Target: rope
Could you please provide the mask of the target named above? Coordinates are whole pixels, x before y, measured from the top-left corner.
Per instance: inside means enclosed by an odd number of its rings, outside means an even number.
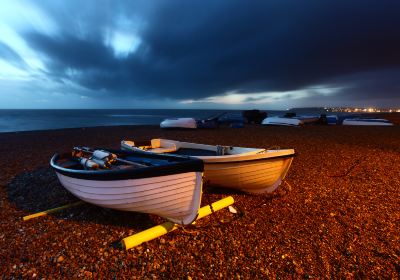
[[[280,146],[274,145],[275,146],[271,146],[267,148],[265,149],[267,150],[277,150],[281,149]]]
[[[327,177],[336,178],[340,177],[344,177],[350,174],[351,171],[363,161],[367,159],[367,157],[361,157],[357,159],[354,162],[344,173],[335,175],[329,175],[328,173]]]
[[[283,181],[288,187],[289,192],[292,191],[292,187],[288,182],[287,180],[283,180]]]

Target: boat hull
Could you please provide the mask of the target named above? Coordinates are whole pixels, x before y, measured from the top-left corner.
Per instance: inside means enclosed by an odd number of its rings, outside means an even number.
[[[160,123],[160,127],[163,128],[175,128],[192,129],[196,129],[197,127],[197,123],[195,119],[191,118],[177,118],[173,119],[166,119]]]
[[[393,124],[387,120],[385,119],[372,119],[364,118],[366,119],[358,118],[350,118],[348,119],[344,119],[342,124],[345,125],[364,126],[393,126]]]
[[[262,121],[262,125],[268,125],[287,126],[299,126],[304,124],[305,123],[301,120],[293,118],[275,117],[267,117]]]
[[[215,162],[204,160],[204,179],[205,183],[216,186],[236,189],[250,193],[270,193],[277,189],[286,175],[294,157],[289,157],[271,158],[263,158],[243,161],[221,162]]]
[[[132,211],[158,215],[178,224],[190,224],[196,219],[200,205],[202,190],[202,175],[204,168],[203,162],[199,159],[160,154],[146,154],[139,152],[106,149],[107,152],[113,153],[118,162],[113,162],[109,168],[92,169],[83,167],[77,159],[72,157],[70,153],[56,154],[52,157],[50,164],[55,171],[62,185],[71,193],[82,200],[98,206],[125,211]],[[93,158],[96,152],[92,152]]]
[[[118,210],[139,212],[158,215],[178,224],[190,224],[196,219],[197,213],[201,203],[202,185],[202,172],[190,172],[178,174],[146,178],[108,181],[88,180],[70,177],[57,172],[56,173],[62,185],[75,196],[84,201],[99,206]]]
[[[251,193],[267,193],[272,192],[279,186],[286,175],[296,152],[292,149],[267,150],[263,149],[236,147],[226,147],[226,154],[217,156],[218,146],[192,143],[161,139],[152,139],[151,144],[142,152],[151,153],[162,153],[166,151],[169,153],[179,153],[179,151],[184,149],[214,152],[215,155],[187,154],[202,160],[204,164],[204,182],[208,185],[231,188]],[[132,141],[122,141],[121,144],[122,149],[131,150],[138,149]]]

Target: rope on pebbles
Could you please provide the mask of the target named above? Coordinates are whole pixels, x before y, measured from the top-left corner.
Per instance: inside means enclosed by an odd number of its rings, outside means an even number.
[[[349,175],[354,169],[364,161],[368,158],[366,157],[359,157],[359,158],[355,160],[353,164],[343,173],[342,174],[330,175],[328,173],[327,177],[336,178],[345,177]]]

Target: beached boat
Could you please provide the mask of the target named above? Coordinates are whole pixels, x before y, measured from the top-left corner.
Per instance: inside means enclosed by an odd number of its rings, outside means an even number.
[[[385,119],[369,118],[348,118],[343,120],[342,124],[345,125],[367,126],[391,126],[394,124],[389,121]]]
[[[193,118],[171,118],[163,120],[160,124],[160,127],[163,128],[176,128],[193,129],[197,128],[197,123],[195,119]]]
[[[288,126],[299,126],[304,124],[302,120],[295,118],[276,117],[278,116],[274,117],[268,117],[263,120],[261,124],[264,125],[269,125]]]
[[[73,156],[69,153],[53,156],[50,163],[54,169],[62,185],[75,196],[86,202],[103,207],[126,211],[140,212],[158,215],[178,224],[191,224],[196,218],[201,200],[203,162],[199,159],[166,155],[162,155],[115,150],[102,151],[97,149],[89,158],[75,153]]]
[[[275,116],[277,117],[269,117],[264,119],[261,123],[263,125],[273,125],[294,126],[298,126],[306,124],[310,124],[319,122],[320,118],[319,116],[313,116],[315,115],[307,116],[309,115],[299,116],[294,115],[296,114],[291,115],[288,114],[282,117]]]
[[[319,116],[311,115],[301,115],[297,116],[295,113],[289,112],[290,113],[286,113],[283,117],[277,116],[272,117],[268,117],[263,120],[261,124],[264,125],[269,125],[288,126],[299,126],[307,124],[317,123],[320,119],[320,117]]]
[[[153,139],[144,145],[137,145],[132,141],[121,141],[121,148],[124,150],[130,150],[135,151],[140,150],[151,153],[169,153],[196,157],[204,161],[204,171],[205,181],[211,185],[232,188],[251,193],[261,193],[272,192],[279,186],[286,175],[292,162],[295,152],[293,149],[274,149],[268,150],[264,149],[206,145],[162,139]]]

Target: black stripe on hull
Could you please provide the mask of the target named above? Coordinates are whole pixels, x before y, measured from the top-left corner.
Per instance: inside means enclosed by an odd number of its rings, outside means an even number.
[[[145,158],[147,159],[164,160],[168,162],[166,165],[150,166],[141,168],[135,167],[116,170],[80,170],[70,169],[62,167],[57,164],[61,159],[71,159],[71,153],[55,154],[52,158],[50,162],[51,167],[58,173],[73,178],[89,180],[108,181],[134,179],[138,179],[163,176],[171,175],[190,172],[203,172],[204,168],[203,161],[199,159],[194,158],[161,154],[154,154],[138,152],[117,150],[103,149],[116,154],[121,158],[129,156]]]

